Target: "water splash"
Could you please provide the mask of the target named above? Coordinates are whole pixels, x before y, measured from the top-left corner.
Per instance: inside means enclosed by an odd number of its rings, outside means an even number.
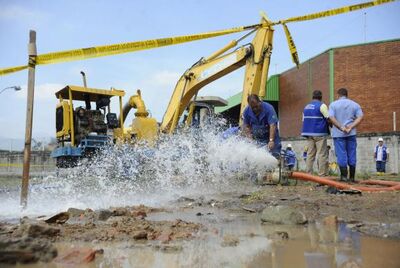
[[[69,207],[98,209],[113,206],[120,206],[141,204],[160,206],[182,194],[209,193],[229,190],[237,188],[239,180],[247,179],[256,174],[260,176],[277,165],[277,161],[264,148],[260,148],[241,137],[233,137],[225,140],[221,138],[219,128],[215,123],[200,129],[193,129],[189,131],[182,131],[172,136],[161,136],[156,146],[152,147],[144,145],[119,145],[106,148],[94,156],[90,161],[84,160],[75,168],[59,171],[58,174],[46,177],[36,185],[32,186],[29,193],[29,207],[23,214],[28,215],[49,214],[68,209]],[[0,195],[0,217],[11,218],[21,217],[19,206],[19,191],[12,191]]]

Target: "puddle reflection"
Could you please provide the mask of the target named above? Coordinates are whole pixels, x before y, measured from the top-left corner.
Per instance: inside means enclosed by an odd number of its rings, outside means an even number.
[[[311,224],[304,226],[272,225],[262,225],[257,215],[249,216],[238,213],[228,213],[216,210],[211,211],[208,209],[201,211],[203,216],[199,217],[195,216],[199,209],[189,211],[169,213],[160,213],[149,217],[160,220],[178,218],[190,221],[200,222],[208,228],[194,240],[182,242],[172,242],[172,249],[176,243],[182,245],[179,251],[157,250],[154,246],[123,248],[113,248],[105,257],[108,265],[112,264],[121,267],[262,267],[283,268],[302,267],[306,268],[345,267],[375,267],[396,268],[400,267],[400,241],[366,237],[351,229],[344,223],[331,226],[319,224]],[[238,239],[237,246],[223,246],[223,241],[227,236],[232,236]],[[276,233],[287,233],[290,239],[272,239]],[[114,263],[115,256],[123,256],[124,262]]]
[[[383,267],[387,268],[391,267],[396,268],[400,267],[400,241],[375,238],[363,236],[359,233],[350,229],[346,224],[340,223],[337,228],[317,224],[313,225],[308,225],[305,229],[297,228],[291,229],[287,227],[282,228],[274,226],[280,230],[286,230],[289,234],[290,239],[286,241],[273,241],[271,245],[271,251],[262,256],[258,256],[243,267],[271,267],[275,268],[292,267],[318,268],[333,267]]]
[[[348,228],[346,224],[333,225],[311,224],[303,226],[275,225],[261,224],[259,217],[255,214],[228,213],[216,209],[212,210],[204,208],[204,212],[199,209],[169,213],[155,213],[148,216],[154,220],[160,220],[180,218],[187,221],[200,222],[206,227],[197,234],[195,239],[187,241],[171,241],[165,245],[157,241],[137,242],[81,244],[61,243],[57,245],[60,255],[73,246],[81,246],[103,248],[105,253],[95,258],[95,262],[84,267],[218,267],[237,267],[306,268],[373,267],[396,268],[400,267],[400,242],[396,240],[381,239],[364,236]],[[233,237],[232,244],[224,243],[227,237]],[[43,267],[42,263],[20,267]],[[52,263],[44,267],[60,267]],[[202,212],[202,216],[196,216],[197,212]],[[285,232],[286,236],[278,236]]]

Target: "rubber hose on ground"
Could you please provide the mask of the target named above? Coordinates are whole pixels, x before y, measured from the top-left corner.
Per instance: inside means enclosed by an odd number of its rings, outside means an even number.
[[[374,192],[391,191],[395,191],[400,190],[400,183],[385,181],[379,181],[375,180],[365,181],[369,184],[378,184],[385,185],[391,187],[372,187],[353,185],[341,182],[339,182],[324,178],[300,172],[292,172],[291,177],[298,180],[309,181],[321,184],[335,187],[339,189],[346,190],[346,189],[362,191],[363,192]]]

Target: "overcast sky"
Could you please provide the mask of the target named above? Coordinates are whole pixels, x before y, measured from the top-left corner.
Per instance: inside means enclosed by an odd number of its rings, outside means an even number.
[[[29,29],[37,30],[37,46],[39,54],[69,49],[197,33],[259,23],[261,10],[265,11],[272,21],[362,2],[340,0],[320,1],[298,0],[191,0],[101,1],[12,1],[0,0],[0,68],[26,64]],[[134,94],[137,88],[142,89],[142,94],[148,108],[160,122],[177,80],[183,72],[201,57],[210,55],[233,39],[240,37],[242,33],[190,43],[121,55],[37,67],[35,97],[33,136],[39,138],[55,136],[54,112],[57,101],[53,93],[68,84],[81,85],[82,81],[79,73],[82,69],[87,74],[88,86],[108,89],[112,87],[126,90],[128,96]],[[288,24],[298,50],[300,61],[304,61],[332,47],[373,41],[400,38],[400,1],[376,7],[332,17],[306,22]],[[26,100],[27,70],[17,73],[0,77],[0,90],[9,86],[20,85],[24,89],[18,93],[8,89],[0,95],[0,138],[11,138],[20,139],[24,137]],[[282,26],[276,26],[270,74],[279,73],[293,67]],[[228,97],[242,90],[243,78],[243,68],[204,88],[199,95],[217,95],[223,97]],[[252,40],[248,38],[243,44]]]

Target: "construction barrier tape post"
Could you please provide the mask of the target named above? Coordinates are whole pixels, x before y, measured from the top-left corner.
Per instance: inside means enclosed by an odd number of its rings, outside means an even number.
[[[287,19],[276,22],[267,21],[267,24],[259,24],[217,31],[198,34],[165,38],[125,43],[85,48],[43,54],[37,56],[37,65],[60,63],[69,61],[80,60],[91,58],[107,56],[144,50],[167,46],[204,39],[230,34],[253,29],[259,27],[267,27],[279,24],[283,24],[288,41],[293,60],[298,66],[298,60],[297,51],[286,25],[284,24],[291,22],[296,22],[309,20],[341,14],[375,6],[396,1],[397,0],[378,0],[339,8]],[[9,74],[26,69],[29,66],[23,65],[25,66],[19,66],[0,69],[0,76]]]

